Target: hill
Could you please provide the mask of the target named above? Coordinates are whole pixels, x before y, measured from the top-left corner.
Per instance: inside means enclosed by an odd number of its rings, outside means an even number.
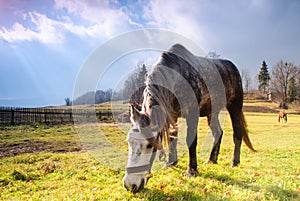
[[[276,113],[282,110],[277,103],[269,101],[261,100],[246,100],[248,99],[244,100],[243,109],[244,112],[254,112],[271,113]],[[290,104],[288,109],[285,110],[287,113],[300,114],[300,106],[296,104]]]
[[[108,90],[104,91],[102,90],[98,90],[95,92],[88,92],[79,97],[74,100],[73,100],[72,104],[75,105],[93,104],[97,104],[106,102],[111,101],[112,95],[112,90]]]

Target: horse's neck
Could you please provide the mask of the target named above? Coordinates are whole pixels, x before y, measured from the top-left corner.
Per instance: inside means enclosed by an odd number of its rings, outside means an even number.
[[[142,109],[145,114],[149,115],[151,122],[151,126],[153,130],[159,130],[163,127],[164,127],[167,120],[166,119],[166,115],[163,115],[167,112],[165,107],[159,104],[158,100],[157,102],[156,99],[158,97],[154,97],[148,92],[149,93],[145,95],[144,98],[142,105]]]

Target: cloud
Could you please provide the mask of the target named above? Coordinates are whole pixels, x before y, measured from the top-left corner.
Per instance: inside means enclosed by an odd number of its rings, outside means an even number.
[[[157,0],[153,0],[143,7],[144,14],[143,17],[147,22],[148,26],[161,27],[174,31],[199,42],[203,40],[202,29],[201,24],[197,21],[198,17],[197,14],[199,11],[199,3],[196,1],[173,1]]]
[[[64,42],[66,35],[71,33],[79,37],[102,38],[108,38],[115,34],[129,30],[133,27],[140,27],[139,23],[135,22],[123,11],[122,7],[115,5],[111,5],[109,1],[97,1],[63,0],[56,0],[54,7],[55,9],[60,11],[58,16],[54,19],[47,16],[46,14],[35,11],[24,13],[24,23],[16,22],[11,28],[0,27],[0,38],[10,43],[26,41],[37,41],[46,44],[60,44]]]
[[[80,16],[80,18],[89,22],[95,23],[98,24],[102,22],[102,23],[108,21],[117,21],[117,19],[122,22],[128,20],[128,16],[120,9],[116,8],[112,8],[112,6],[109,1],[106,0],[102,1],[93,1],[89,0],[85,1],[77,0],[55,0],[55,7],[58,9],[66,9],[68,13]],[[113,22],[114,24],[117,22]]]
[[[42,14],[35,11],[24,14],[24,18],[31,26],[26,27],[18,22],[16,22],[10,29],[4,28],[6,27],[1,27],[0,32],[0,38],[1,38],[10,43],[24,41],[38,41],[44,44],[49,44],[60,43],[64,40],[64,36],[63,32],[59,28],[65,26],[61,22],[53,20]]]
[[[56,32],[56,28],[54,27],[58,24],[56,22],[51,20],[44,15],[40,14],[36,12],[29,12],[26,18],[27,18],[31,19],[29,21],[33,24],[35,28],[33,29],[27,28],[18,22],[17,22],[9,29],[2,27],[0,30],[0,37],[5,40],[9,42],[22,41],[30,41],[37,40],[43,43],[50,43],[54,41],[59,42],[62,40],[63,36],[59,33]]]
[[[24,17],[23,21],[14,23],[12,27],[8,28],[4,27],[0,27],[0,38],[10,43],[26,41],[37,41],[46,44],[59,44],[63,43],[68,34],[72,34],[76,36],[84,38],[86,37],[94,39],[106,39],[120,33],[134,29],[146,27],[151,27],[168,29],[174,31],[199,42],[203,39],[200,25],[197,21],[197,15],[195,18],[196,9],[199,5],[194,1],[188,1],[184,2],[178,1],[165,1],[161,0],[147,1],[141,1],[137,3],[132,3],[128,5],[124,5],[116,1],[111,1],[105,0],[101,1],[85,0],[87,1],[75,0],[54,0],[53,11],[49,10],[49,13],[54,12],[58,15],[54,18],[48,17],[46,13],[41,13],[40,10],[24,13]]]
[[[128,14],[124,12],[122,8],[116,3],[112,3],[109,1],[95,1],[89,0],[91,1],[71,0],[55,0],[55,7],[58,9],[66,9],[68,13],[79,17],[86,22],[92,26],[86,27],[86,34],[92,36],[100,36],[109,37],[117,33],[124,31],[128,31],[130,26],[137,26],[138,28],[139,24],[135,22],[130,18]]]

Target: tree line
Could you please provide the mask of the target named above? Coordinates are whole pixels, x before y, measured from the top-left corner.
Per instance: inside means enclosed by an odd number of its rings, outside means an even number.
[[[65,98],[65,102],[66,106],[76,105],[93,104],[98,104],[111,101],[112,97],[112,93],[113,93],[111,89],[107,89],[109,90],[98,90],[95,92],[88,92],[79,97],[72,101],[70,98]]]
[[[272,93],[276,95],[282,105],[296,101],[300,101],[300,68],[291,62],[281,60],[273,66],[271,74],[269,72],[267,65],[265,61],[263,61],[257,79],[259,84],[258,89],[265,93]]]
[[[146,64],[138,64],[134,72],[130,75],[129,76],[125,82],[123,88],[119,91],[112,91],[112,89],[104,90],[98,90],[95,92],[88,92],[79,97],[72,101],[70,98],[65,98],[65,103],[67,106],[74,105],[95,104],[98,104],[111,101],[126,100],[134,99],[137,102],[141,102],[142,95],[145,84],[145,81],[148,74],[148,72]]]

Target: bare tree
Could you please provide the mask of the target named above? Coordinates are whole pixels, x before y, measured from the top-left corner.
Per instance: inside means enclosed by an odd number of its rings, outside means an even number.
[[[65,99],[66,106],[71,106],[72,104],[72,102],[70,98],[68,97],[66,98]]]
[[[272,75],[272,79],[271,85],[272,83],[272,88],[278,92],[281,99],[282,103],[286,103],[288,99],[288,86],[290,82],[290,80],[295,78],[297,75],[298,71],[298,67],[293,64],[294,63],[288,62],[280,61],[278,63],[277,62],[273,68]]]
[[[214,51],[212,51],[208,53],[207,56],[209,58],[218,58],[221,56]]]
[[[147,68],[145,64],[138,64],[137,68],[134,73],[129,76],[125,82],[122,92],[123,94],[123,98],[126,99],[130,99],[130,101],[133,101],[139,103],[141,102],[142,95],[144,88],[145,84],[145,80],[148,72],[147,73]]]
[[[247,68],[242,68],[241,71],[241,76],[243,84],[244,92],[249,92],[251,82],[251,78],[249,72]]]

